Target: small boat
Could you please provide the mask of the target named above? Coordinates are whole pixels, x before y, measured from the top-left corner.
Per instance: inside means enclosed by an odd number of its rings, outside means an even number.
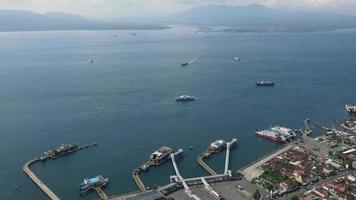
[[[95,187],[101,187],[105,186],[109,183],[109,179],[107,178],[105,178],[101,175],[98,176],[93,178],[87,179],[89,178],[85,178],[81,184],[78,186],[80,186],[80,190],[81,192],[85,192],[89,190],[94,188]]]
[[[265,81],[264,80],[256,82],[256,86],[274,86],[275,85],[274,82],[270,81]]]
[[[92,59],[88,59],[88,63],[94,63],[94,60]]]
[[[117,37],[116,33],[115,35],[114,33],[113,37]]]
[[[182,61],[181,66],[187,66],[191,63],[187,62],[183,62]]]
[[[346,103],[345,108],[348,113],[356,113],[356,105],[354,105],[347,104]]]
[[[192,96],[184,95],[182,95],[178,97],[177,96],[176,101],[193,101],[196,99]]]
[[[237,62],[241,61],[239,60],[241,59],[237,57],[233,57],[233,60]]]

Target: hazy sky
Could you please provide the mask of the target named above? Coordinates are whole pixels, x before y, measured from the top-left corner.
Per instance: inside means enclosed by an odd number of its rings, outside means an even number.
[[[173,12],[179,10],[186,9],[193,6],[209,4],[222,4],[243,5],[257,3],[270,7],[277,8],[314,9],[337,13],[351,14],[356,15],[356,0],[0,0],[0,9],[24,9],[42,13],[50,11],[55,11],[80,14],[94,18],[123,18],[135,16],[136,17],[159,15]]]

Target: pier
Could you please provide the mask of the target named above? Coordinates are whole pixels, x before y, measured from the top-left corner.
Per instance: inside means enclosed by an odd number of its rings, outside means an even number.
[[[174,169],[175,169],[176,175],[178,178],[178,182],[179,180],[182,184],[184,188],[185,192],[186,195],[195,200],[200,200],[200,199],[197,195],[193,194],[189,187],[182,176],[181,175],[177,166],[175,159],[175,154],[171,153],[173,154],[170,154],[170,155]]]
[[[143,170],[139,168],[137,168],[132,172],[132,176],[136,184],[140,191],[146,191],[146,188],[141,179],[139,176],[139,173]]]
[[[310,135],[312,133],[312,129],[311,131],[309,124],[310,120],[308,119],[306,119],[302,122],[304,122],[304,126],[301,131],[304,136]]]
[[[212,176],[217,175],[217,173],[212,169],[204,162],[204,158],[205,158],[209,157],[206,155],[211,155],[209,154],[214,153],[216,152],[212,152],[208,147],[208,149],[204,151],[201,155],[198,156],[197,160],[198,164],[202,167]],[[231,171],[228,170],[229,163],[230,157],[230,150],[232,146],[238,140],[235,138],[233,138],[232,141],[226,143],[226,154],[225,161],[224,174],[230,174],[231,176]]]
[[[152,166],[154,166],[148,160],[146,163],[139,167],[135,168],[133,172],[132,171],[132,176],[139,190],[142,192],[146,191],[146,187],[140,177],[139,174],[144,170],[146,170]],[[183,150],[181,149],[180,148],[177,152],[173,153],[174,155],[175,156],[179,155],[183,153]],[[145,166],[147,168],[143,169],[143,167],[141,166]],[[168,156],[168,158],[166,160],[170,158]]]
[[[60,200],[60,198],[48,187],[30,170],[30,166],[35,163],[41,161],[39,158],[35,158],[25,163],[22,168],[25,173],[40,189],[52,200]]]
[[[231,142],[227,142],[226,147],[226,154],[225,163],[224,174],[231,176],[231,171],[229,169],[230,152],[230,149],[232,145],[236,142],[237,142],[237,139],[235,138],[233,138]]]
[[[96,191],[100,198],[100,200],[109,200],[109,198],[106,194],[101,188],[102,187],[95,187],[94,190]]]
[[[30,166],[36,163],[41,161],[45,161],[48,159],[55,159],[62,156],[84,149],[85,149],[91,146],[95,146],[98,144],[94,143],[92,144],[90,144],[79,147],[77,149],[66,152],[63,153],[55,157],[51,156],[49,156],[44,159],[40,157],[38,157],[26,162],[23,166],[22,169],[27,176],[49,197],[49,199],[54,200],[60,200],[60,199],[45,183],[40,180],[30,168]]]
[[[217,173],[206,164],[203,159],[205,157],[202,155],[199,155],[197,159],[197,161],[201,167],[202,167],[209,173],[207,174],[213,175],[217,175]],[[204,153],[205,153],[204,151],[203,155]]]

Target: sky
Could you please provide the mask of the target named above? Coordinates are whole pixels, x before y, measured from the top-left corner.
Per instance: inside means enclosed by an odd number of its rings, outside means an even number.
[[[332,13],[356,15],[356,0],[0,0],[0,9],[15,9],[28,10],[41,13],[50,12],[63,12],[83,15],[91,18],[102,19],[121,19],[134,17],[159,16],[190,8],[190,7],[209,4],[219,4],[244,5],[257,3],[268,7],[282,9],[287,9],[319,10]]]

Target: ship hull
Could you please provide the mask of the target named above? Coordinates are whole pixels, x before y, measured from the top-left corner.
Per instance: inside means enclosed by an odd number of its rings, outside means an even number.
[[[257,88],[258,87],[269,86],[274,86],[274,83],[256,83]]]
[[[256,136],[272,141],[277,143],[284,144],[287,142],[279,138],[274,136],[270,136],[258,133],[254,133],[256,134]]]

